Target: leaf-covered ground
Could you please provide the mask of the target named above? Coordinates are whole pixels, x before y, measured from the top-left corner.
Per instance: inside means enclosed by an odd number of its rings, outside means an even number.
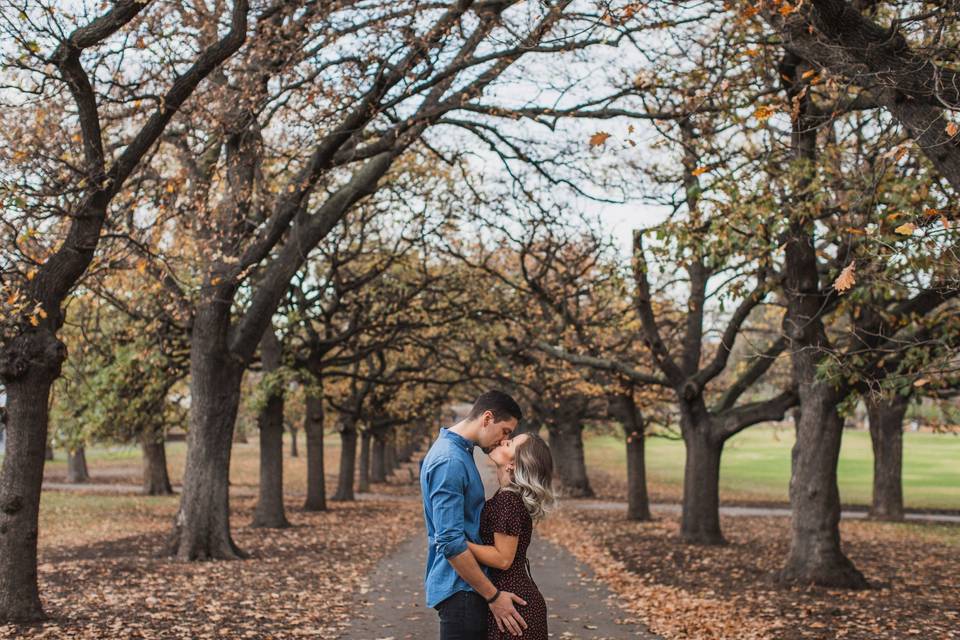
[[[350,614],[353,595],[364,590],[364,577],[374,563],[412,532],[420,513],[416,502],[401,501],[334,503],[326,513],[306,513],[298,510],[299,502],[288,504],[288,516],[296,526],[282,530],[249,529],[253,499],[233,499],[234,540],[252,556],[249,560],[230,562],[182,563],[158,556],[172,516],[165,507],[136,513],[126,523],[125,535],[95,542],[81,533],[75,543],[64,543],[64,534],[49,538],[51,544],[41,548],[40,586],[49,622],[32,626],[1,626],[0,637],[9,638],[333,638]]]
[[[872,522],[844,522],[841,527],[845,551],[870,580],[874,588],[858,592],[812,588],[782,588],[775,583],[775,574],[783,562],[789,543],[789,520],[785,518],[729,518],[722,521],[729,544],[719,547],[691,547],[678,542],[679,520],[672,516],[648,523],[625,522],[622,513],[586,512],[570,508],[544,524],[540,533],[570,549],[616,591],[629,612],[666,639],[725,639],[847,639],[960,638],[960,527],[885,524]]]

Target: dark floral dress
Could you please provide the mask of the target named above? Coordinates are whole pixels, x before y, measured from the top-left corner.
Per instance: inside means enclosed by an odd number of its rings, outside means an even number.
[[[485,503],[480,519],[480,535],[484,545],[494,545],[494,532],[519,537],[514,563],[506,570],[490,570],[490,576],[493,583],[498,589],[516,594],[526,601],[527,605],[514,605],[528,626],[522,635],[522,640],[548,640],[546,603],[530,574],[526,553],[531,540],[533,524],[520,496],[512,491],[500,490]],[[492,612],[488,612],[488,640],[516,640],[507,632],[500,632]]]

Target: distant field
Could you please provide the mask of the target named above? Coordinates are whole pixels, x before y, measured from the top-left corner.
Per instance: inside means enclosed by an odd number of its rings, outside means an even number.
[[[726,500],[787,501],[790,470],[790,452],[794,439],[793,429],[757,428],[745,431],[728,441],[723,454],[721,470],[721,497]],[[913,508],[960,509],[960,436],[948,434],[906,433],[904,445],[904,494],[906,505]],[[868,432],[844,432],[838,474],[841,498],[845,505],[869,505],[871,498],[873,456]],[[647,438],[647,460],[648,478],[655,496],[659,493],[673,499],[679,496],[683,475],[684,451],[683,442],[659,438]],[[587,468],[606,472],[616,479],[625,478],[625,454],[623,441],[613,436],[588,435],[585,443]]]
[[[140,532],[169,530],[179,500],[178,496],[153,497],[104,493],[84,493],[44,491],[41,499],[40,522],[40,546],[47,547],[87,543],[125,537],[132,530]],[[95,483],[139,484],[141,480],[141,453],[138,446],[120,447],[95,446],[87,449],[86,454],[89,471]],[[258,483],[259,450],[255,433],[248,444],[234,444],[231,459],[231,486],[249,496],[255,494]],[[289,434],[284,436],[284,491],[297,503],[305,491],[306,474],[305,439],[302,431],[299,435],[300,458],[289,458],[290,445]],[[328,492],[334,490],[339,464],[339,435],[331,434],[324,438],[325,472]],[[168,468],[174,485],[181,482],[186,456],[186,442],[167,443]],[[66,474],[66,452],[57,449],[54,460],[45,464],[45,477],[50,481],[62,481]],[[252,497],[234,498],[232,502],[252,502]],[[242,520],[235,525],[246,525]]]

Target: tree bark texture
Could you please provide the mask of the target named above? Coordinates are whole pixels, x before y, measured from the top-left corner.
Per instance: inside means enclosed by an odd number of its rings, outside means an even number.
[[[85,448],[82,444],[72,450],[68,450],[67,461],[67,482],[72,483],[86,483],[90,482],[90,477],[85,455]]]
[[[357,442],[358,436],[355,421],[345,417],[341,422],[339,428],[339,433],[341,441],[341,450],[337,489],[332,499],[336,501],[351,501],[355,499],[354,490],[354,479],[356,471]]]
[[[584,456],[584,449],[582,437],[582,423],[577,417],[568,415],[561,415],[548,424],[549,439],[554,459],[555,469],[560,482],[562,492],[565,497],[593,497],[594,493],[590,485],[586,470]]]
[[[307,494],[304,505],[305,511],[322,511],[327,510],[325,484],[324,453],[324,412],[322,391],[312,390],[307,393],[306,400],[306,414],[304,420],[304,430],[306,434],[307,446]]]
[[[719,510],[719,473],[724,440],[714,437],[711,418],[702,403],[702,398],[698,397],[695,401],[688,403],[681,402],[680,409],[682,430],[686,453],[684,475],[681,538],[687,543],[713,545],[726,543],[720,527]]]
[[[0,355],[0,371],[7,396],[5,457],[0,472],[0,622],[28,622],[44,619],[37,582],[37,556],[38,518],[47,436],[49,396],[53,381],[58,377],[65,354],[65,347],[51,332],[38,331],[18,336]]]
[[[869,419],[869,428],[874,457],[873,493],[870,516],[877,519],[895,521],[902,521],[904,517],[904,509],[902,485],[903,435],[903,422],[909,402],[909,396],[897,394],[892,397],[867,397],[866,402]]]
[[[784,320],[784,331],[789,340],[794,380],[798,386],[800,409],[796,440],[792,453],[792,471],[789,491],[792,514],[792,534],[789,555],[780,576],[784,582],[837,587],[862,588],[867,586],[866,580],[841,550],[839,526],[841,506],[837,481],[837,469],[843,425],[837,409],[845,394],[833,386],[833,382],[820,379],[817,370],[828,343],[820,313],[824,300],[819,291],[819,277],[812,234],[812,223],[794,222],[786,250],[786,284],[787,311]]]
[[[246,556],[234,543],[230,534],[229,491],[229,470],[233,432],[239,404],[244,365],[231,356],[227,346],[229,303],[213,300],[198,305],[191,338],[190,385],[191,400],[187,455],[181,499],[171,538],[171,554],[182,560],[238,559]]]
[[[370,492],[370,474],[371,443],[372,437],[369,429],[362,431],[361,438],[360,457],[358,467],[358,491],[362,493]]]
[[[141,439],[143,475],[143,494],[148,495],[172,495],[173,491],[168,472],[163,433],[158,434],[144,434]]]
[[[627,495],[628,503],[627,520],[648,521],[652,519],[650,511],[645,470],[645,427],[641,413],[634,400],[632,392],[614,395],[610,400],[611,411],[619,420],[623,427],[626,446],[627,474]]]
[[[283,498],[283,468],[284,398],[284,390],[279,383],[269,385],[265,402],[258,415],[260,451],[258,498],[251,526],[265,528],[285,528],[290,526],[285,514]],[[265,330],[260,347],[264,375],[268,375],[276,372],[281,365],[282,348],[272,325]]]

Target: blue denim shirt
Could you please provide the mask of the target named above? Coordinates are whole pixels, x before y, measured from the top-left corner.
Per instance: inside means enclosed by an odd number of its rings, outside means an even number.
[[[480,517],[485,498],[483,484],[473,457],[474,443],[442,427],[440,435],[430,448],[421,465],[420,479],[428,541],[428,551],[425,578],[425,591],[427,606],[433,607],[459,591],[474,591],[457,573],[447,560],[467,550],[467,540],[479,543]]]

